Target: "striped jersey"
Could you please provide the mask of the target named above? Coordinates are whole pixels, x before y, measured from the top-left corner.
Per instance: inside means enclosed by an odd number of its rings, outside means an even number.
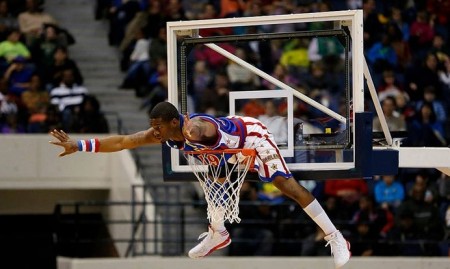
[[[186,151],[195,151],[209,149],[229,149],[244,148],[255,149],[257,154],[255,166],[258,170],[259,177],[264,181],[271,181],[277,174],[287,178],[291,177],[291,173],[287,167],[285,162],[281,155],[272,135],[268,130],[266,126],[256,119],[251,117],[232,116],[216,118],[206,114],[193,114],[189,116],[192,119],[198,117],[213,124],[216,127],[217,139],[212,145],[207,146],[194,141],[190,141],[186,137],[184,141],[177,141],[169,140],[165,143],[170,147]],[[180,128],[182,129],[184,125],[184,120],[182,115],[180,115]]]
[[[193,114],[189,116],[192,119],[197,117],[201,117],[201,119],[209,122],[214,125],[218,134],[218,138],[213,145],[206,146],[195,141],[191,141],[186,138],[184,142],[169,140],[168,139],[167,144],[171,147],[187,151],[193,151],[205,149],[218,149],[239,148],[243,148],[247,133],[243,119],[240,117],[222,117],[216,118],[206,114]],[[180,128],[183,128],[184,124],[184,120],[182,116],[180,116]]]

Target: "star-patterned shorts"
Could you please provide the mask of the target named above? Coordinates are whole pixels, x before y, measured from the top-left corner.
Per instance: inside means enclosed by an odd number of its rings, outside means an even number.
[[[247,136],[244,143],[244,148],[254,148],[257,152],[257,156],[255,160],[255,167],[257,170],[260,179],[265,182],[270,182],[277,176],[288,178],[292,177],[292,175],[288,168],[284,159],[281,154],[272,134],[268,131],[266,127],[256,119],[244,117],[243,119],[246,124],[245,125],[247,129]]]

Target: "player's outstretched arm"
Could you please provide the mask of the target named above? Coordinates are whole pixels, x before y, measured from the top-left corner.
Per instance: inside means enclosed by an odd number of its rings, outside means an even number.
[[[50,143],[61,147],[65,150],[58,155],[61,157],[80,151],[99,152],[114,152],[126,149],[132,149],[143,145],[160,143],[160,140],[153,135],[153,129],[149,129],[147,130],[128,135],[114,135],[99,139],[95,138],[75,141],[70,138],[63,130],[54,130],[49,133],[57,140],[55,141],[50,141]]]

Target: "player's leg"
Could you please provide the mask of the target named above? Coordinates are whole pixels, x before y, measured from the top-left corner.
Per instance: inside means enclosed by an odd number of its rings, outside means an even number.
[[[282,176],[276,176],[272,181],[275,187],[276,187],[286,195],[298,203],[311,218],[324,232],[326,234],[325,239],[328,242],[326,246],[330,245],[332,254],[333,254],[336,268],[340,268],[346,263],[347,263],[351,255],[349,242],[345,240],[341,233],[336,228],[320,204],[309,191],[302,186],[292,177],[288,179]]]
[[[271,180],[274,185],[284,194],[298,203],[318,226],[323,230],[326,235],[325,239],[331,247],[332,255],[333,253],[336,268],[342,267],[349,259],[351,254],[349,250],[350,246],[333,224],[322,207],[312,194],[305,188],[298,183],[292,176],[270,133],[265,141],[260,141],[257,148],[257,160],[259,163],[259,174],[260,178],[267,181]]]

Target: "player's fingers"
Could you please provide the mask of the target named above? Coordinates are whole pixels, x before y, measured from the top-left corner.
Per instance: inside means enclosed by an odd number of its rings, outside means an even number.
[[[59,134],[57,138],[59,139],[57,140],[60,140],[62,142],[67,142],[68,139],[63,135],[61,134]]]
[[[56,129],[53,129],[51,132],[51,134],[55,134],[56,135],[60,133],[60,131]]]
[[[49,141],[50,144],[61,146],[62,143],[58,141]]]
[[[58,130],[53,130],[51,133],[51,135],[61,141],[64,141],[65,138],[64,137]]]
[[[188,123],[190,120],[189,113],[187,113],[184,115],[184,119],[185,123]]]
[[[63,136],[66,140],[69,140],[69,135],[62,130],[61,131],[61,132]]]
[[[184,130],[185,134],[189,137],[191,137],[191,132],[192,126],[190,122],[189,121],[186,125],[185,123]]]

